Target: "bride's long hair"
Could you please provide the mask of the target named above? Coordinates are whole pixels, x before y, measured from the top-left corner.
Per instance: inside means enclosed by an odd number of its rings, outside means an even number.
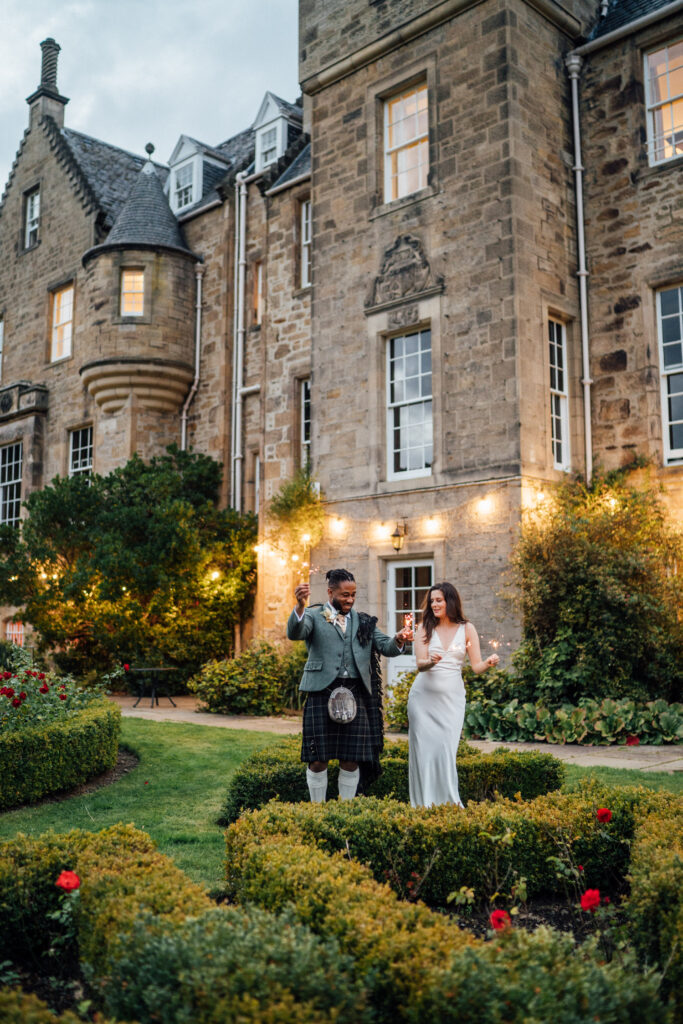
[[[452,623],[464,623],[468,621],[464,615],[460,595],[454,586],[448,582],[443,582],[432,585],[427,592],[421,608],[422,614],[421,624],[424,629],[427,642],[431,639],[432,634],[437,625],[438,621],[431,608],[431,596],[433,591],[441,591],[446,601],[446,616]]]

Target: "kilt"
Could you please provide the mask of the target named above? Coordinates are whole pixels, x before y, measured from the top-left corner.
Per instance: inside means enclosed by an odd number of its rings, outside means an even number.
[[[322,691],[308,692],[304,708],[301,760],[307,763],[317,761],[326,762],[332,760],[359,762],[369,762],[374,760],[383,743],[382,717],[376,713],[373,699],[360,679],[339,679]],[[336,723],[329,716],[327,706],[330,695],[335,688],[343,684],[354,693],[357,703],[357,713],[353,721],[348,723]]]

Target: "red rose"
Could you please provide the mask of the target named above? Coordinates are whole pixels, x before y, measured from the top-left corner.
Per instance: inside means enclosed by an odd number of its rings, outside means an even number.
[[[22,691],[21,693],[20,691],[19,698],[22,700],[26,700],[27,696],[26,692]]]
[[[578,865],[578,871],[581,872],[584,870],[583,865]]]
[[[60,700],[65,700],[67,699],[67,695],[64,693],[59,693],[58,695]]]
[[[123,670],[127,672],[130,670],[130,666],[128,663],[124,663],[123,668],[125,669]]]
[[[43,693],[44,694],[48,692],[49,692],[49,686],[46,684],[44,684],[39,687],[39,692]]]
[[[8,687],[7,689],[6,687],[6,696],[11,697],[13,697],[15,693],[14,689],[12,687]]]
[[[69,892],[79,888],[81,883],[78,875],[72,871],[66,870],[62,872],[54,884],[67,892]]]
[[[511,926],[511,918],[507,911],[498,909],[493,911],[490,916],[490,922],[493,929],[499,931],[507,929]]]
[[[2,678],[7,679],[11,678],[11,672],[8,671],[4,671],[2,675]]]
[[[18,698],[14,698],[12,701],[12,706],[17,707],[21,706],[22,701]]]
[[[640,741],[638,736],[632,735],[628,735],[626,741],[626,746],[635,746],[639,745]]]
[[[580,903],[583,910],[594,912],[598,907],[600,903],[600,892],[596,889],[588,889],[582,894]]]
[[[612,817],[612,813],[610,809],[606,808],[599,808],[597,812],[597,820],[602,823],[606,823],[610,822]]]
[[[38,674],[38,679],[40,680],[44,680],[45,678],[45,673],[41,672],[39,673]]]
[[[0,688],[0,696],[5,696],[7,692],[7,687],[2,686],[4,687]]]

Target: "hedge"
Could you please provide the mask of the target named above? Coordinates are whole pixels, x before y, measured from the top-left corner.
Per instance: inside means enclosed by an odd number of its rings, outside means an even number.
[[[235,1019],[245,1024],[318,1024],[319,1020],[369,1022],[365,979],[332,937],[319,938],[289,913],[276,917],[259,909],[218,907],[167,858],[159,854],[149,837],[131,826],[118,825],[96,834],[76,831],[60,836],[49,834],[33,840],[23,835],[0,846],[0,935],[18,965],[29,963],[49,974],[55,970],[54,949],[73,963],[76,953],[96,1004],[119,1022],[130,1020],[143,1024],[158,1022],[162,1006],[164,1024],[200,1024]],[[76,946],[60,947],[60,925],[46,916],[58,907],[61,897],[54,881],[64,868],[76,871],[81,880],[76,909]]]
[[[82,1018],[78,1017],[70,1011],[57,1015],[40,999],[34,995],[26,993],[18,989],[0,988],[0,1021],[4,1024],[83,1024]],[[101,1017],[97,1024],[108,1024]]]
[[[607,963],[593,940],[578,947],[572,938],[543,927],[532,933],[511,931],[486,944],[459,930],[445,916],[431,912],[422,904],[401,902],[389,888],[370,877],[370,870],[340,852],[327,853],[312,839],[252,828],[256,820],[264,821],[277,810],[272,806],[246,816],[228,830],[227,882],[231,898],[276,912],[288,907],[317,934],[336,937],[343,951],[351,954],[368,979],[376,1022],[406,1021],[415,1024],[426,1020],[470,1024],[484,1020],[509,1024],[575,1024],[590,1020],[666,1022],[672,1018],[658,992],[659,975],[640,971],[636,956],[624,950],[618,962]],[[323,821],[336,807],[313,805],[306,808],[308,818]],[[452,810],[450,815],[464,817],[470,814]],[[369,811],[370,801],[355,803]]]
[[[3,781],[0,790],[0,810],[32,803],[47,795],[72,788],[113,767],[117,762],[120,724],[120,709],[104,697],[93,702],[66,720],[0,734],[0,777]]]
[[[514,752],[503,749],[485,755],[462,741],[458,753],[459,792],[464,800],[479,801],[492,798],[495,794],[512,797],[519,793],[525,800],[561,788],[565,777],[565,769],[561,762],[550,754],[535,752]],[[276,798],[294,803],[309,800],[305,767],[300,758],[300,738],[290,738],[277,745],[255,753],[243,761],[233,776],[218,822],[224,826],[237,819],[243,811],[255,809]],[[382,775],[368,787],[367,795],[392,798],[408,802],[408,745],[405,740],[388,743],[381,757]],[[331,764],[328,769],[329,775],[328,797],[335,797],[337,788],[338,767]]]
[[[240,655],[230,659],[216,659],[208,662],[188,682],[188,690],[199,697],[199,710],[217,713],[263,715],[278,714],[282,709],[302,706],[298,687],[307,655],[304,644],[275,645],[263,639],[252,641]]]

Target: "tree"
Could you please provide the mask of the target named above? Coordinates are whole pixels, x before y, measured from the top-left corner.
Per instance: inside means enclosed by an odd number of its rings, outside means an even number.
[[[20,530],[8,527],[0,529],[0,601],[23,607],[22,616],[38,631],[41,649],[51,650],[62,667],[82,673],[94,668],[101,670],[121,660],[156,664],[166,662],[194,672],[209,658],[232,653],[234,627],[246,619],[252,610],[256,571],[254,545],[256,538],[256,517],[219,509],[216,505],[222,467],[208,456],[180,451],[174,445],[146,464],[136,454],[126,465],[106,476],[56,478],[51,485],[30,495],[25,503],[28,513]]]
[[[574,703],[582,697],[630,697],[639,701],[658,697],[679,701],[683,676],[683,581],[678,573],[683,565],[683,539],[668,523],[660,492],[653,485],[629,486],[627,470],[605,476],[597,476],[589,488],[580,480],[559,486],[550,500],[528,514],[511,564],[523,616],[523,641],[513,660],[520,684],[517,697]]]

